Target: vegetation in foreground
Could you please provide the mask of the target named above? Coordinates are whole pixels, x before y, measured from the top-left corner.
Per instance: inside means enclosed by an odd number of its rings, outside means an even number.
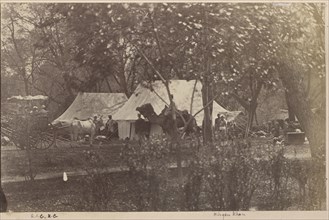
[[[139,146],[133,145],[126,145],[125,151],[121,152],[122,165],[129,166],[129,171],[107,174],[97,169],[105,162],[97,150],[84,153],[86,176],[72,177],[66,182],[61,179],[53,179],[5,184],[4,188],[9,202],[9,210],[16,211],[153,211],[197,211],[216,210],[220,211],[233,210],[249,210],[252,206],[260,210],[320,210],[325,208],[325,172],[322,165],[310,160],[286,159],[283,155],[283,148],[268,146],[251,147],[245,140],[236,140],[230,143],[215,142],[210,146],[202,146],[195,140],[189,141],[189,147],[196,153],[187,159],[183,172],[184,183],[180,185],[176,168],[170,168],[170,152],[176,149],[170,149],[170,140],[157,138],[144,142]],[[316,181],[322,181],[322,195],[313,194],[319,191],[312,188]]]

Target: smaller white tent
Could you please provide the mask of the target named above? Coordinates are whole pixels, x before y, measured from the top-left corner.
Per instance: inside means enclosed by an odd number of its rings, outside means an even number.
[[[108,118],[107,115],[114,115],[124,104],[127,100],[126,94],[122,93],[79,93],[73,102],[65,112],[51,123],[55,124],[58,122],[66,123],[70,123],[75,117],[81,119],[86,119],[95,115],[103,115],[104,124]]]
[[[136,138],[134,122],[137,120],[137,113],[136,108],[144,104],[148,103],[152,104],[155,112],[159,114],[169,102],[167,91],[162,81],[156,81],[152,83],[141,83],[136,89],[129,99],[120,110],[113,116],[118,122],[119,136],[121,139],[130,138]],[[170,80],[170,91],[173,95],[175,104],[179,110],[186,110],[193,115],[203,108],[202,97],[202,85],[199,81],[195,84],[196,80],[185,81],[187,80]],[[229,113],[229,111],[225,109],[216,102],[213,102],[213,124],[218,113]],[[162,130],[160,126],[153,124],[151,126],[151,135],[162,133]],[[198,125],[202,127],[203,116],[204,114],[202,110],[195,118]]]

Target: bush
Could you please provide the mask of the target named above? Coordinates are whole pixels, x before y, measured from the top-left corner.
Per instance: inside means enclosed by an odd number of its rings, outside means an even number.
[[[104,168],[104,158],[95,152],[85,152],[85,158],[88,175],[83,182],[84,189],[80,203],[82,210],[99,211],[116,210],[116,206],[120,202],[126,206],[129,211],[166,211],[183,210],[190,211],[213,210],[220,211],[249,210],[251,206],[256,206],[262,210],[315,210],[324,205],[321,201],[325,201],[325,166],[317,161],[307,160],[288,159],[284,157],[284,146],[265,144],[259,144],[252,146],[248,140],[243,139],[228,141],[215,140],[212,144],[204,145],[196,136],[182,142],[185,156],[184,181],[183,188],[181,188],[175,172],[170,168],[178,146],[172,147],[171,141],[162,135],[136,143],[127,142],[122,148],[120,155],[123,167],[128,167],[128,171],[122,172],[121,177],[121,183],[114,183],[113,176],[102,173],[100,168]],[[124,186],[123,196],[115,197],[119,190],[118,185]]]
[[[262,162],[262,166],[263,174],[264,172],[263,178],[259,192],[262,196],[261,201],[262,201],[261,208],[268,210],[283,210],[288,208],[292,204],[293,187],[295,187],[295,184],[290,177],[289,172],[289,168],[288,164],[289,160],[284,157],[284,150],[282,147],[278,147],[271,150],[272,151],[267,151],[268,158]]]
[[[91,151],[84,151],[84,166],[87,173],[81,182],[81,190],[82,188],[81,196],[81,200],[77,201],[76,206],[77,210],[96,211],[107,211],[111,210],[114,202],[113,198],[116,188],[113,182],[112,176],[106,173],[100,168],[104,168],[104,160],[100,154],[96,151],[89,150]]]
[[[170,156],[171,142],[164,136],[158,136],[139,142],[139,144],[132,144],[128,143],[122,148],[121,157],[123,166],[127,166],[129,168],[128,175],[128,183],[127,183],[129,192],[132,197],[132,201],[137,211],[153,211],[166,210],[168,207],[168,194],[169,187],[168,183],[169,175]]]
[[[259,161],[248,143],[244,141],[223,142],[215,141],[214,143],[208,146],[204,146],[200,148],[201,150],[194,155],[193,159],[190,163],[187,186],[193,186],[193,191],[196,193],[188,192],[195,197],[191,200],[195,202],[192,206],[188,203],[188,209],[194,209],[199,207],[201,201],[196,195],[200,195],[203,190],[204,194],[203,203],[209,203],[210,209],[219,211],[228,210],[248,210],[252,196],[258,185],[262,177],[261,171],[259,165]]]
[[[263,176],[264,178],[259,188],[257,197],[260,201],[259,208],[266,210],[321,210],[325,205],[325,166],[318,161],[314,161],[313,159],[289,159],[284,157],[284,148],[278,148],[266,153],[269,155],[269,159],[262,162]]]

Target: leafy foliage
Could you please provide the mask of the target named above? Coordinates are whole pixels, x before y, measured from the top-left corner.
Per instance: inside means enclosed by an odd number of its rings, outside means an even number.
[[[133,195],[133,202],[135,205],[137,211],[166,210],[166,206],[168,194],[169,186],[168,182],[169,176],[170,157],[169,156],[169,140],[165,137],[161,137],[159,138],[153,138],[138,145],[130,144],[124,146],[121,156],[124,166],[128,166],[129,170],[128,175],[129,182],[127,184],[131,195]]]

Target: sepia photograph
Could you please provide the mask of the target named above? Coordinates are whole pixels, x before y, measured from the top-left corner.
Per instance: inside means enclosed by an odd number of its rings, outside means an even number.
[[[210,213],[207,218],[218,219],[242,218],[251,213],[277,211],[299,212],[312,211],[328,217],[327,135],[328,7],[327,1],[283,2],[201,2],[65,2],[1,2],[1,192],[0,197],[1,219],[14,218],[10,214],[21,213],[23,219],[65,219],[64,213],[78,213],[87,214],[100,212],[119,213],[164,213],[188,213],[201,220],[200,212]],[[314,215],[307,219],[327,219]]]

